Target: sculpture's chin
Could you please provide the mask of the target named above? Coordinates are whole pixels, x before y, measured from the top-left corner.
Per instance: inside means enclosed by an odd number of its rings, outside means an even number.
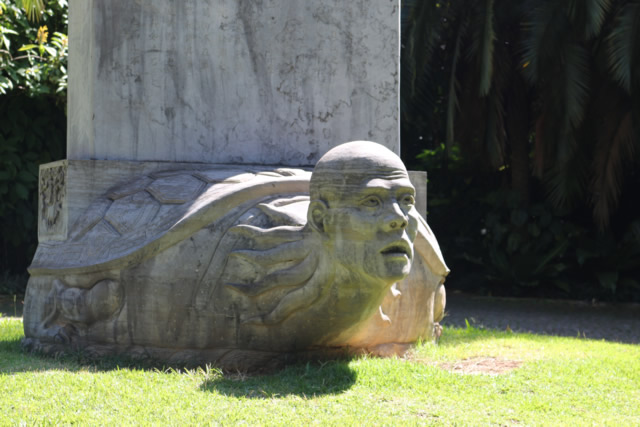
[[[410,272],[412,263],[409,257],[404,254],[396,254],[392,255],[383,255],[383,267],[380,278],[391,284],[402,280],[408,276]]]

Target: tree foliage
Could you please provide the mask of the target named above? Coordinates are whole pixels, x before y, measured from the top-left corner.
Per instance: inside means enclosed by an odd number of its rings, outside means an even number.
[[[67,74],[66,69],[68,49],[67,30],[67,0],[48,1],[46,8],[37,9],[36,5],[42,2],[24,0],[20,1],[0,0],[0,35],[0,95],[5,95],[12,91],[29,96],[49,95],[56,98],[56,102],[66,104],[66,94]],[[36,22],[29,21],[27,15],[31,16]]]
[[[637,160],[640,114],[640,2],[625,0],[556,1],[552,0],[475,0],[467,2],[435,1],[406,1],[404,59],[409,85],[405,92],[405,120],[412,126],[417,122],[445,122],[445,130],[435,135],[435,139],[444,141],[449,151],[452,144],[460,144],[477,165],[494,169],[510,168],[512,188],[519,192],[524,201],[529,201],[531,188],[530,175],[540,179],[545,185],[547,198],[556,208],[567,210],[586,203],[591,206],[595,223],[603,230],[607,228],[619,204],[625,174],[630,173]]]
[[[67,6],[66,0],[36,1],[22,1],[0,0],[0,116],[4,119],[0,128],[0,241],[0,270],[21,273],[32,257],[37,241],[37,213],[38,165],[63,158],[65,154],[66,120]]]
[[[476,274],[485,278],[486,291],[498,292],[499,288],[511,287],[513,292],[562,296],[640,298],[640,244],[637,187],[640,183],[640,0],[528,0],[408,1],[404,3],[402,75],[403,146],[412,145],[414,153],[436,180],[430,190],[430,222],[443,228],[445,257],[466,262],[454,266],[479,286]]]

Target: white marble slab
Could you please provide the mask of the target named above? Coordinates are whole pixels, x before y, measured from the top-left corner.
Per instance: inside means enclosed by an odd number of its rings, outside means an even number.
[[[379,142],[399,154],[399,0],[310,1],[297,0],[70,0],[70,37],[68,159],[86,159],[292,165],[313,165],[329,148],[351,140],[370,140]]]

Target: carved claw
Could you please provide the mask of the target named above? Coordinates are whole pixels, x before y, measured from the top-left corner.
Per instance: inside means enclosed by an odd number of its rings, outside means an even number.
[[[285,202],[275,203],[261,203],[256,206],[270,219],[277,224],[285,224],[294,221],[298,225],[303,226],[306,222],[306,215],[296,215],[297,212],[287,208],[287,205],[295,203],[308,201],[308,197],[303,196],[301,197],[293,198]]]
[[[263,316],[253,317],[241,322],[246,324],[263,325],[273,325],[284,321],[294,313],[312,305],[320,295],[322,290],[321,286],[304,286],[290,292],[284,296],[275,308],[269,313]]]
[[[77,329],[72,325],[69,324],[64,326],[54,326],[49,329],[48,334],[52,337],[53,341],[59,344],[68,344],[73,341],[74,337],[77,336]]]
[[[62,327],[60,330],[54,337],[55,342],[61,344],[66,344],[70,343],[71,339],[70,338],[66,333]]]
[[[304,259],[309,253],[311,248],[303,241],[293,241],[295,242],[285,243],[270,249],[260,251],[256,250],[240,250],[234,251],[229,255],[243,258],[252,263],[262,266],[271,266],[281,262],[292,261],[298,261]]]
[[[241,321],[240,319],[241,324],[246,325],[263,325],[265,324],[263,316],[256,316],[245,318],[243,320],[243,316],[241,316]]]
[[[229,283],[225,285],[230,288],[250,296],[256,296],[276,289],[289,288],[299,286],[307,281],[314,273],[318,263],[317,257],[307,257],[306,259],[290,268],[277,271],[269,274],[260,281],[256,283],[248,284],[239,284]]]

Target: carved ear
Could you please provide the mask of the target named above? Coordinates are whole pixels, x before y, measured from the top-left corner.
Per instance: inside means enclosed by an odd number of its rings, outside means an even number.
[[[328,206],[323,201],[319,200],[315,200],[310,203],[308,210],[307,217],[308,223],[312,226],[314,230],[320,233],[324,233],[324,221],[328,208]]]

